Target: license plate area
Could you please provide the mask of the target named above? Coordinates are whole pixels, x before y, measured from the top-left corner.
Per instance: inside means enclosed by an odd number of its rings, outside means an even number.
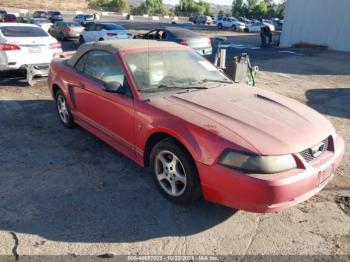
[[[318,183],[319,181],[318,186],[320,187],[324,185],[328,180],[331,175],[332,175],[333,171],[333,165],[332,165],[327,168],[323,170],[321,170],[318,174]]]
[[[30,53],[41,53],[41,47],[39,46],[31,46],[33,47],[28,47],[29,54]]]

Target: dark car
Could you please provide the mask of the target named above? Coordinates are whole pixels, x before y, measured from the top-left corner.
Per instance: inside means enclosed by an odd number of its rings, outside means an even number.
[[[7,11],[5,10],[0,10],[0,19],[1,19],[3,15],[7,14]]]
[[[0,21],[8,23],[12,23],[17,22],[17,17],[13,14],[4,14],[1,19]]]
[[[63,21],[63,17],[61,13],[58,11],[48,11],[47,14],[49,20],[53,23],[59,21]]]
[[[204,37],[195,32],[190,30],[177,27],[168,27],[166,28],[153,30],[145,34],[135,36],[135,38],[140,39],[149,39],[161,41],[167,41],[174,42],[191,47],[195,50],[202,55],[212,55],[212,48],[211,41],[208,37]]]
[[[32,18],[48,18],[48,13],[45,11],[35,11],[32,16],[34,17]]]

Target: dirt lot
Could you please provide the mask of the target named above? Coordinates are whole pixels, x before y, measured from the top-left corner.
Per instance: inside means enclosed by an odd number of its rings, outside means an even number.
[[[346,153],[345,158],[334,179],[323,191],[306,202],[280,213],[264,215],[230,209],[202,201],[192,206],[184,207],[174,205],[162,198],[156,190],[148,171],[141,168],[79,127],[72,130],[64,129],[57,118],[53,101],[49,94],[44,79],[31,88],[22,83],[20,74],[1,75],[0,87],[0,254],[18,257],[25,255],[72,255],[132,254],[243,255],[259,255],[263,254],[286,255],[290,254],[313,255],[350,255],[350,209],[335,201],[336,197],[350,196],[350,153]],[[229,58],[246,50],[251,56],[254,64],[260,65],[261,71],[258,77],[258,86],[296,99],[314,108],[330,119],[339,133],[345,138],[347,148],[350,148],[350,54],[330,51],[323,52],[302,50],[291,50],[297,53],[281,53],[279,49],[255,50],[247,49],[228,48]],[[233,43],[256,44],[250,35],[234,34],[228,41]],[[74,48],[74,44],[68,43],[67,47]]]

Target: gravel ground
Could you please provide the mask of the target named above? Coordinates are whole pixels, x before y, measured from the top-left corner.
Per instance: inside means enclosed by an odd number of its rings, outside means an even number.
[[[346,152],[345,158],[335,177],[321,193],[291,209],[278,213],[263,215],[234,210],[202,201],[188,207],[177,206],[162,198],[155,188],[148,171],[141,168],[81,128],[70,130],[64,129],[58,120],[53,102],[48,92],[45,78],[32,87],[26,86],[20,74],[1,74],[0,84],[0,255],[8,255],[17,258],[26,255],[90,255],[97,256],[105,254],[202,255],[241,255],[241,259],[249,255],[345,255],[350,256],[350,208],[341,203],[344,197],[350,196],[350,154]],[[296,99],[314,108],[331,120],[337,130],[345,139],[348,149],[350,145],[350,54],[341,52],[294,50],[296,54],[282,53],[275,49],[259,50],[228,48],[228,58],[247,50],[255,64],[261,68],[258,78],[258,86]],[[234,34],[229,40],[236,43],[252,44],[253,35]],[[74,50],[74,43],[68,43],[66,47]]]

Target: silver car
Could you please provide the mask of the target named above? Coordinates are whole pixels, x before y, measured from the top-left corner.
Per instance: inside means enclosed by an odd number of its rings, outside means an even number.
[[[84,27],[79,24],[75,22],[67,22],[60,21],[55,23],[54,24],[49,30],[49,32],[52,36],[61,41],[63,41],[67,39],[79,39],[80,34],[84,29]]]

